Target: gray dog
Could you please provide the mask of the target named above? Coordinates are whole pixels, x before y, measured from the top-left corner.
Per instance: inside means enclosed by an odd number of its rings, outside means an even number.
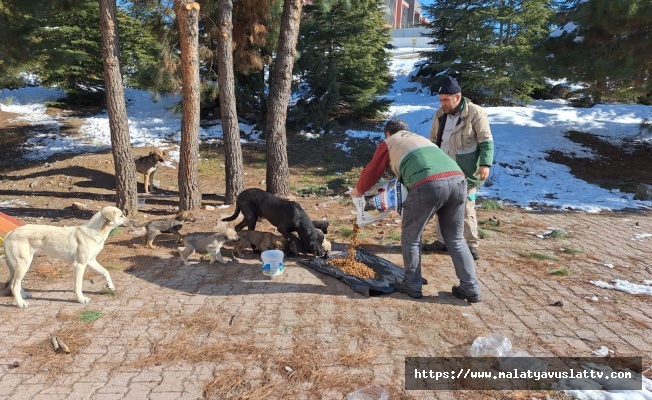
[[[210,253],[212,258],[211,259],[210,264],[214,264],[215,260],[219,260],[223,264],[228,263],[223,258],[220,252],[222,246],[229,241],[235,241],[239,239],[237,232],[232,228],[227,228],[222,232],[215,233],[211,232],[195,232],[188,234],[182,239],[185,247],[180,253],[183,262],[186,266],[189,265],[188,257],[196,251],[200,253]]]
[[[182,237],[179,231],[184,225],[187,222],[195,222],[196,218],[188,211],[181,211],[173,218],[166,218],[149,221],[146,225],[146,233],[142,238],[150,248],[155,249],[153,242],[157,235],[164,233],[169,233],[177,236],[177,243],[181,243]]]

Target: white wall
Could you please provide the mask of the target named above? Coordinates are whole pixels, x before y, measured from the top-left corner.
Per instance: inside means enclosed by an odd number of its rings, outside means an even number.
[[[391,44],[399,48],[405,48],[412,47],[423,48],[430,47],[428,44],[431,38],[423,37],[422,38],[421,33],[427,32],[427,29],[421,28],[407,28],[403,29],[392,29],[391,31],[392,37]]]

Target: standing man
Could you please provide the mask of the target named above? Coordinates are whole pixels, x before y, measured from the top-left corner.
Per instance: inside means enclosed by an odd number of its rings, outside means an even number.
[[[460,284],[452,286],[452,294],[456,297],[474,303],[481,301],[479,284],[475,272],[475,263],[463,237],[464,225],[464,207],[467,190],[467,184],[463,173],[459,166],[429,139],[408,131],[407,122],[393,118],[384,127],[385,140],[378,145],[372,159],[361,172],[356,186],[350,194],[358,198],[378,182],[388,165],[408,190],[408,196],[403,204],[402,219],[401,246],[405,272],[403,281],[394,284],[395,289],[414,298],[422,298],[421,237],[427,223],[436,213],[440,222],[442,234],[448,244],[455,271]]]
[[[488,178],[493,159],[494,149],[493,140],[486,112],[483,108],[473,103],[461,94],[461,88],[455,78],[449,76],[445,78],[443,83],[438,91],[441,104],[441,108],[436,112],[430,131],[430,140],[438,146],[459,165],[468,181],[468,188],[465,211],[464,226],[464,237],[474,259],[478,260],[480,256],[478,247],[479,243],[475,202],[478,187]],[[448,251],[448,243],[442,236],[440,225],[438,220],[436,232],[436,239],[433,243],[422,246],[425,251],[436,251],[443,252]]]

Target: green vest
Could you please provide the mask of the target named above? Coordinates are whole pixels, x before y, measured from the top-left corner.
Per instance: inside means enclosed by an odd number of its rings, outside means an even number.
[[[385,140],[388,149],[390,161],[390,167],[395,174],[408,189],[421,180],[430,176],[453,171],[462,172],[457,163],[448,156],[437,146],[427,138],[411,132],[403,130],[395,133]]]

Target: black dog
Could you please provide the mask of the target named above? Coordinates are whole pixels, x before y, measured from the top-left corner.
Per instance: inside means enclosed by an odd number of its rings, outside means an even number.
[[[296,202],[283,199],[258,188],[249,188],[240,193],[236,201],[236,208],[233,215],[222,219],[222,221],[234,221],[241,211],[245,219],[235,226],[236,231],[242,230],[245,226],[251,231],[255,230],[256,224],[259,217],[267,219],[287,240],[296,244],[298,249],[303,249],[319,257],[326,255],[323,247],[324,235],[320,230],[316,229],[311,220],[300,205]],[[298,239],[292,232],[298,232]]]

